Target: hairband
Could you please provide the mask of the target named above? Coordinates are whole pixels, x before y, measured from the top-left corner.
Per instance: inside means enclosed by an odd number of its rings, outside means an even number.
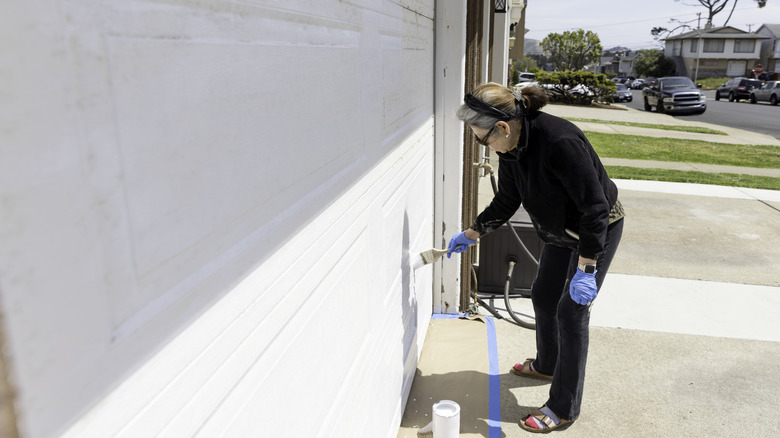
[[[467,106],[471,109],[481,114],[501,120],[508,121],[512,119],[521,117],[525,115],[525,111],[523,102],[521,98],[515,97],[516,115],[510,115],[490,105],[475,97],[471,93],[467,93],[464,99]]]

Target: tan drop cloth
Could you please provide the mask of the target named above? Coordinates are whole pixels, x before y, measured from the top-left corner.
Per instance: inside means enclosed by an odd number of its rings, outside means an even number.
[[[489,437],[488,421],[489,415],[489,358],[487,340],[487,325],[482,316],[475,319],[432,319],[428,331],[397,437],[415,438],[433,435],[418,435],[417,431],[432,421],[432,405],[441,400],[453,400],[460,406],[460,437]]]

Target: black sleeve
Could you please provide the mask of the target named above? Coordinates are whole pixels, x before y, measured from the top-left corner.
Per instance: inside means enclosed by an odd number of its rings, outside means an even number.
[[[606,196],[600,178],[598,158],[587,140],[576,136],[567,136],[559,139],[551,145],[548,165],[556,177],[560,180],[566,191],[568,196],[580,213],[578,254],[586,258],[597,258],[603,251],[609,219],[610,206]]]
[[[491,202],[477,217],[471,228],[483,235],[488,233],[498,228],[511,218],[521,205],[521,196],[517,186],[516,177],[512,169],[512,164],[508,161],[501,159],[499,163],[498,180],[498,191]]]

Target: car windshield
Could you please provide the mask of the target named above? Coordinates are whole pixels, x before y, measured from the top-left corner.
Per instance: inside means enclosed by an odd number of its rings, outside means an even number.
[[[688,78],[681,77],[679,78],[666,78],[661,80],[661,88],[665,90],[673,89],[686,88],[695,88],[693,82]]]
[[[623,84],[616,84],[617,88],[618,91],[622,91],[627,90],[627,87]]]

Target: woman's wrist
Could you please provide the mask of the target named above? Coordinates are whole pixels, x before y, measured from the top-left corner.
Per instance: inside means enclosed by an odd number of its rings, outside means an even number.
[[[477,240],[481,237],[480,233],[470,228],[469,228],[464,232],[464,236],[472,240]]]
[[[597,264],[597,260],[595,259],[586,258],[581,256],[579,256],[579,261],[577,262],[581,265],[593,265]]]

